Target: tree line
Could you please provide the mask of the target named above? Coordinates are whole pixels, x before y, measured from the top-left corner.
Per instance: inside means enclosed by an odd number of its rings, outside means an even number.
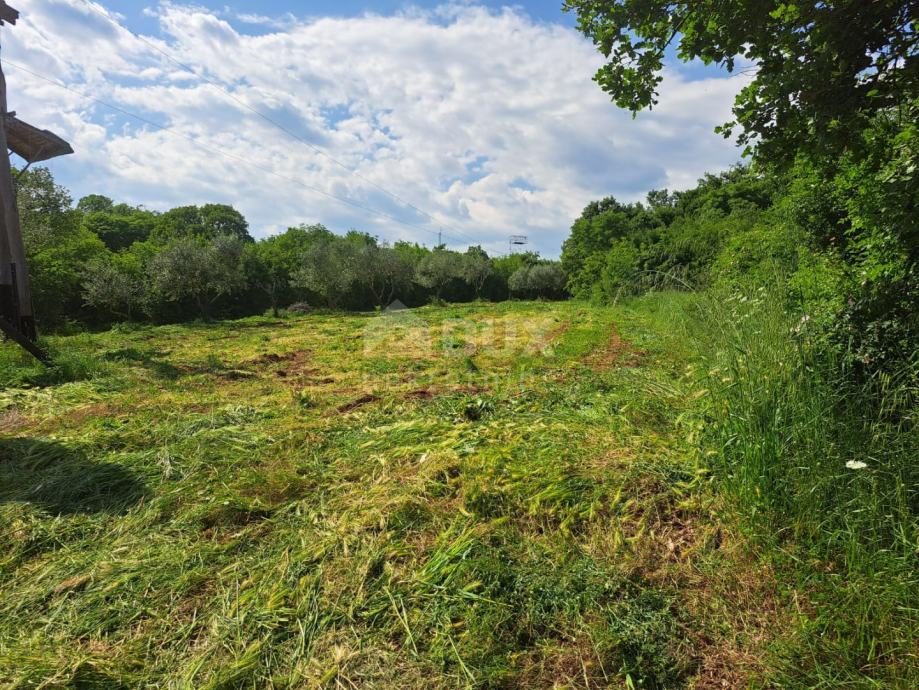
[[[681,192],[651,191],[644,202],[622,203],[611,196],[588,204],[573,224],[560,260],[573,297],[609,303],[659,288],[750,292],[761,287],[782,292],[789,311],[805,314],[811,329],[821,333],[827,350],[847,361],[855,374],[909,370],[919,379],[919,242],[915,177],[919,139],[915,122],[894,125],[896,114],[880,113],[870,135],[878,148],[866,162],[851,155],[842,156],[831,173],[803,157],[789,168],[775,168],[755,162],[702,178],[694,188]]]
[[[609,299],[617,293],[641,290],[659,273],[670,274],[695,286],[735,280],[782,285],[795,309],[803,311],[826,334],[828,347],[839,351],[859,370],[918,368],[916,344],[919,340],[919,44],[916,2],[898,0],[825,2],[672,2],[567,0],[565,8],[576,13],[578,26],[606,59],[594,78],[616,104],[635,113],[656,104],[668,47],[683,61],[698,60],[734,71],[741,59],[755,66],[755,75],[736,97],[732,120],[716,130],[727,136],[736,135],[752,166],[705,178],[696,189],[681,193],[652,192],[644,204],[620,204],[611,198],[590,205],[575,223],[562,260],[575,295]]]
[[[26,170],[18,179],[17,192],[37,314],[46,329],[70,322],[101,325],[123,320],[178,321],[262,313],[270,308],[276,315],[285,307],[363,310],[386,306],[396,300],[413,307],[432,301],[504,300],[509,298],[556,299],[567,297],[567,280],[559,262],[546,260],[531,252],[491,258],[481,247],[471,246],[464,252],[403,241],[390,244],[356,229],[339,236],[320,224],[301,225],[265,239],[253,239],[244,215],[224,204],[178,207],[160,213],[114,201],[102,195],[88,195],[74,205],[68,191],[56,183],[47,167]]]

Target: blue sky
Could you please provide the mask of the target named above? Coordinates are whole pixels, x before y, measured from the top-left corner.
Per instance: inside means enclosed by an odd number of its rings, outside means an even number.
[[[369,1],[365,0],[312,0],[308,2],[298,2],[291,0],[238,0],[234,2],[197,2],[216,11],[227,11],[240,15],[250,14],[271,17],[278,17],[289,14],[305,18],[330,16],[351,17],[367,13],[388,15],[414,7],[433,9],[445,3],[434,0],[421,0],[417,2],[406,2],[402,0]],[[559,23],[574,26],[576,21],[574,14],[562,12],[562,0],[532,0],[528,2],[502,2],[498,0],[486,0],[477,4],[496,10],[509,6],[519,8],[531,17],[541,21]],[[143,0],[114,0],[104,5],[123,15],[131,28],[151,30],[155,28],[155,24],[144,17],[143,12],[151,3]]]
[[[357,227],[389,240],[406,239],[433,244],[441,231],[450,247],[479,243],[495,254],[506,250],[508,234],[526,234],[543,255],[556,257],[573,218],[588,201],[611,194],[623,200],[639,200],[650,188],[686,188],[705,172],[726,167],[738,159],[737,148],[711,131],[729,116],[730,104],[746,78],[669,59],[659,107],[634,119],[616,108],[590,79],[602,60],[555,1],[506,5],[495,1],[454,3],[341,0],[334,2],[169,2],[34,0],[21,6],[21,23],[2,30],[11,106],[27,119],[61,134],[74,144],[75,155],[53,161],[49,167],[76,198],[94,192],[157,210],[188,203],[230,202],[246,214],[257,237],[280,231],[293,224],[321,222],[337,232]]]

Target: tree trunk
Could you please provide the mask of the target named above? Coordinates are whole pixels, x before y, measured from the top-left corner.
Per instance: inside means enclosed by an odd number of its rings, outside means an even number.
[[[210,320],[208,312],[207,302],[199,295],[196,295],[195,299],[203,320],[207,322]]]

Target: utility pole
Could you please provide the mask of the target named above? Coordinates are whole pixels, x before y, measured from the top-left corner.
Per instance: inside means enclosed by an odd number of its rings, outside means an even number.
[[[19,324],[19,316],[12,272],[12,257],[8,234],[3,220],[0,230],[0,316],[13,324]],[[3,2],[0,6],[0,27],[5,23],[15,24],[18,14]],[[4,121],[7,108],[5,79],[0,67],[0,108],[2,112],[0,122]],[[0,163],[0,167],[6,166],[7,170],[7,176],[10,176],[8,156],[0,156],[6,160]],[[0,126],[3,149],[6,150],[6,143],[5,128]]]
[[[37,338],[30,286],[15,189],[9,155],[0,155],[0,330],[44,363],[50,362],[48,355],[35,344]],[[12,151],[25,160],[27,165],[74,152],[69,144],[52,133],[32,126],[15,117],[15,112],[8,111],[6,82],[0,65],[0,152]],[[6,24],[15,25],[20,13],[0,0],[0,26]]]

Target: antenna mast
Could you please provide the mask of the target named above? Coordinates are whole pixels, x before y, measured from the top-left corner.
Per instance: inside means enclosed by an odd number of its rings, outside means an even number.
[[[527,245],[528,239],[526,235],[511,235],[509,238],[509,254],[516,254],[515,247],[521,247]]]

